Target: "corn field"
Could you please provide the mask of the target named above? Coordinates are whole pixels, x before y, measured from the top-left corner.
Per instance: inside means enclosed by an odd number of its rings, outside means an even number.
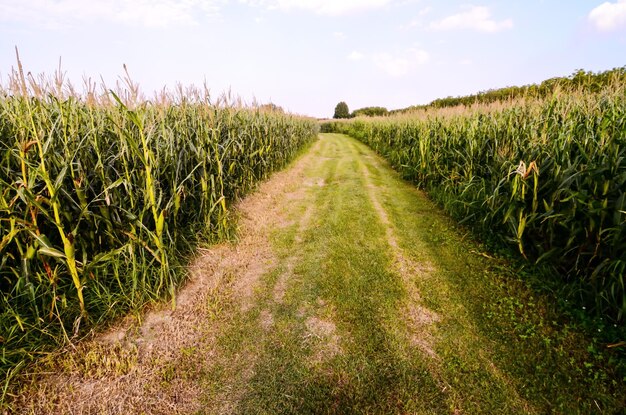
[[[502,104],[440,110],[425,110],[406,115],[330,123],[322,126],[322,130],[345,133],[363,141],[384,157],[406,178],[414,181],[455,218],[475,228],[478,232],[513,246],[522,256],[534,262],[549,264],[567,293],[601,316],[608,316],[615,321],[624,321],[626,311],[626,76],[617,76],[601,90],[593,94],[562,90],[545,99],[530,98]]]
[[[228,210],[235,200],[252,189],[256,183],[283,166],[316,137],[318,126],[314,120],[251,106],[236,105],[223,98],[212,104],[207,90],[179,88],[176,93],[162,93],[153,100],[145,100],[130,80],[115,93],[88,83],[84,93],[78,93],[60,76],[50,79],[25,76],[19,66],[0,91],[0,341],[0,372],[5,382],[33,356],[84,333],[86,329],[154,299],[166,297],[175,301],[174,291],[185,276],[181,255],[190,254],[197,241],[220,240],[229,236]]]

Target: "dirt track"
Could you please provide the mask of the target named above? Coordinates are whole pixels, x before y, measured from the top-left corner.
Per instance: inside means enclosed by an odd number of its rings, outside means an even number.
[[[324,134],[308,152],[285,171],[275,175],[236,207],[239,223],[238,241],[200,250],[190,266],[190,280],[178,294],[175,311],[166,303],[149,311],[140,321],[131,318],[56,360],[53,373],[45,375],[17,400],[22,413],[112,414],[393,413],[541,413],[553,409],[554,402],[574,403],[568,389],[532,376],[545,355],[536,356],[537,344],[520,342],[516,330],[520,324],[500,302],[532,295],[514,282],[502,283],[502,278],[491,271],[503,264],[486,256],[423,195],[402,181],[370,150],[350,138]],[[567,357],[552,356],[555,373],[569,369]],[[520,323],[542,326],[540,318],[530,314]],[[545,337],[552,333],[544,326]]]

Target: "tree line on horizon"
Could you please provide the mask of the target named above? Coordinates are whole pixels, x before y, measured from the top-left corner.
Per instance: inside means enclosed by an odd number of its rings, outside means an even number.
[[[596,93],[602,88],[614,82],[626,80],[626,66],[595,73],[581,69],[574,71],[571,75],[563,77],[554,77],[537,84],[532,84],[520,86],[511,86],[483,91],[470,95],[435,99],[428,104],[410,106],[402,109],[388,110],[383,107],[376,106],[360,108],[350,113],[347,104],[343,101],[337,104],[333,118],[338,119],[346,119],[361,116],[372,117],[406,113],[422,109],[451,107],[463,105],[468,106],[475,104],[486,104],[516,99],[525,97],[544,98],[562,89],[580,89],[585,92]]]
[[[354,118],[360,116],[366,116],[370,117],[377,116],[383,116],[388,114],[390,112],[384,107],[374,106],[370,107],[366,107],[355,110],[351,113],[345,101],[342,101],[337,104],[333,117],[335,119],[345,119]]]

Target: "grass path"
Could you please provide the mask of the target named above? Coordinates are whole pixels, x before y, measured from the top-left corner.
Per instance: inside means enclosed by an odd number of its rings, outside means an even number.
[[[513,277],[505,262],[490,257],[421,193],[405,183],[365,146],[345,136],[325,134],[288,170],[275,176],[239,206],[241,228],[239,242],[206,249],[193,266],[193,278],[179,296],[179,309],[156,308],[141,321],[129,322],[82,347],[79,351],[48,363],[47,370],[55,373],[30,385],[16,402],[24,413],[125,413],[278,414],[369,413],[398,414],[618,413],[624,403],[624,386],[609,379],[598,364],[589,360],[582,337],[561,324],[544,299],[538,298]]]

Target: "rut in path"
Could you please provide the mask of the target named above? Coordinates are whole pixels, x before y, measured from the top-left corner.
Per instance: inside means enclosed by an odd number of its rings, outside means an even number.
[[[380,188],[374,184],[367,166],[360,160],[359,167],[364,179],[365,186],[371,203],[385,229],[386,238],[392,253],[394,270],[403,280],[408,296],[405,313],[410,319],[413,334],[411,340],[433,359],[439,359],[432,346],[430,329],[433,323],[439,321],[440,317],[422,305],[420,295],[413,280],[417,278],[425,279],[434,271],[433,265],[427,262],[417,262],[411,259],[404,250],[400,247],[394,227],[387,212],[380,202]]]

